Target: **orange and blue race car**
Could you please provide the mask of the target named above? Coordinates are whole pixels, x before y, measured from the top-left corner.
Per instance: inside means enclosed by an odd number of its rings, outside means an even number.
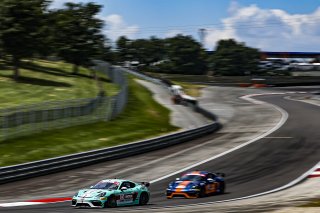
[[[208,195],[215,194],[223,194],[225,190],[225,182],[223,173],[212,173],[205,171],[192,171],[184,174],[179,178],[169,184],[166,191],[166,195],[168,199],[175,197],[195,198],[204,197]]]

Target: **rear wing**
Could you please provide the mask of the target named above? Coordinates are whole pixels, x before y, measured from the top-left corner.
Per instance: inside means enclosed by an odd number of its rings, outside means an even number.
[[[145,186],[148,187],[150,186],[150,183],[148,182],[141,182],[140,184]]]

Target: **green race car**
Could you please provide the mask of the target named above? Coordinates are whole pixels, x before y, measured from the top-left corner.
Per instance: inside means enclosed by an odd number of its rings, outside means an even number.
[[[144,182],[140,183],[136,183],[131,181],[118,179],[108,179],[98,182],[96,185],[92,186],[88,189],[81,189],[73,196],[72,201],[72,206],[77,207],[94,207],[98,208],[122,206],[135,205],[146,205],[148,202],[150,197],[150,193],[148,189],[149,183]]]

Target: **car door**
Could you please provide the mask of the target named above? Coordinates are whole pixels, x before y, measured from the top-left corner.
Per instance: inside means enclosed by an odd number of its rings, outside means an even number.
[[[120,187],[120,191],[118,195],[117,204],[120,205],[129,205],[133,204],[134,200],[134,195],[135,190],[134,189],[135,187],[132,188],[133,184],[131,182],[127,181],[126,181],[122,183]]]
[[[213,174],[209,173],[206,177],[207,181],[206,179],[206,194],[208,194],[213,193],[217,191],[218,184],[215,180],[215,178]]]

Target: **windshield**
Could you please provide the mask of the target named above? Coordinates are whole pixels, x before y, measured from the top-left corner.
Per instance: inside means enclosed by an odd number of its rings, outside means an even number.
[[[205,177],[200,175],[185,175],[181,177],[180,180],[183,181],[201,181],[205,180]]]
[[[105,189],[114,190],[118,189],[119,183],[120,182],[106,182],[102,181],[98,183],[92,187],[90,188],[93,189]]]

